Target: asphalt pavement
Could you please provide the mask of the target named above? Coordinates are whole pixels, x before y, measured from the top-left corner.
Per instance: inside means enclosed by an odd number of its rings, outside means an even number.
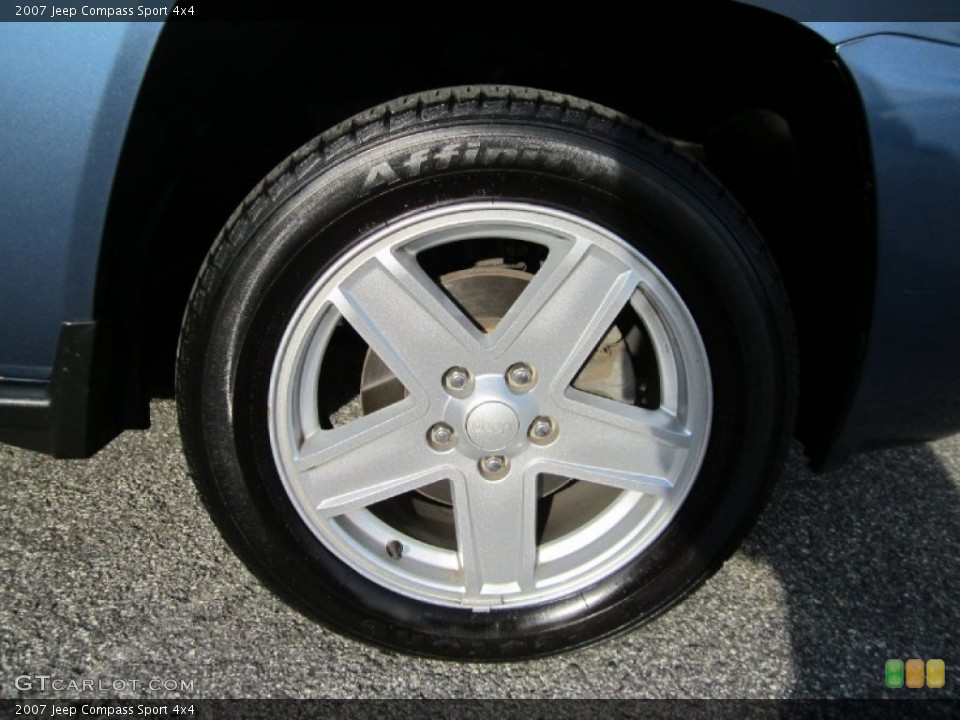
[[[151,431],[127,433],[89,461],[54,461],[34,453],[0,445],[0,697],[38,698],[291,697],[354,698],[699,698],[960,697],[960,438],[860,455],[838,471],[814,476],[796,448],[767,510],[741,550],[691,598],[653,623],[605,644],[550,659],[506,665],[478,665],[416,659],[384,652],[343,638],[305,619],[264,589],[226,547],[202,507],[184,466],[172,402],[155,402]],[[888,658],[942,658],[946,663],[946,685],[940,689],[885,689],[884,664]]]

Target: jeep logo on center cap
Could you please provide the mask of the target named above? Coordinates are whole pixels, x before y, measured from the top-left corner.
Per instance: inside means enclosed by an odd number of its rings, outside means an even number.
[[[481,404],[471,411],[467,419],[466,426],[467,435],[476,446],[485,451],[495,451],[504,449],[513,442],[519,431],[519,421],[515,413],[508,405],[494,401]]]

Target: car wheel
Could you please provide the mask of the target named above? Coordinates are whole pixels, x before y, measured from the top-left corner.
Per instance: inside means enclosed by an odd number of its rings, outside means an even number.
[[[796,388],[793,332],[787,302],[774,267],[745,214],[705,171],[666,140],[613,111],[573,98],[518,87],[454,88],[400,99],[356,116],[294,153],[254,190],[219,235],[197,280],[184,321],[178,360],[178,400],[184,448],[201,496],[227,540],[252,571],[289,602],[339,632],[389,648],[423,655],[480,659],[528,658],[588,644],[649,619],[689,592],[725,560],[758,513],[790,437]]]

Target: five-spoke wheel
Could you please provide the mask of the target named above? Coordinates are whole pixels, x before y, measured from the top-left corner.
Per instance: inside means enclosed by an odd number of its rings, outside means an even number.
[[[430,656],[485,659],[528,658],[585,645],[650,619],[696,587],[730,554],[760,509],[789,439],[796,387],[792,324],[785,294],[757,233],[727,192],[669,142],[613,111],[566,96],[519,88],[477,87],[438,91],[395,101],[356,116],[294,153],[257,187],[217,238],[193,291],[180,340],[177,393],[185,451],[202,498],[230,544],[259,578],[290,602],[332,628],[377,645]]]
[[[611,232],[573,215],[536,205],[498,202],[468,202],[420,212],[373,234],[319,278],[292,315],[271,378],[271,437],[286,492],[311,530],[335,555],[374,581],[416,599],[467,607],[538,604],[585,588],[640,554],[675,515],[699,469],[708,441],[712,395],[707,357],[695,323],[677,293],[649,261]],[[402,387],[392,403],[326,426],[318,410],[318,390],[324,364],[337,362],[336,330],[346,326],[366,345],[366,365],[375,357]],[[492,257],[432,279],[417,259],[426,250],[460,258],[458,242],[496,245],[514,243],[539,263],[498,282],[504,259]],[[433,529],[429,537],[418,528],[414,512],[389,514],[389,501],[420,491]],[[468,297],[443,277],[470,272],[475,286]],[[490,307],[497,300],[506,308],[502,317],[491,317]],[[659,388],[640,403],[639,386]],[[512,290],[520,292],[509,306],[503,299]],[[650,349],[641,368],[639,347]]]

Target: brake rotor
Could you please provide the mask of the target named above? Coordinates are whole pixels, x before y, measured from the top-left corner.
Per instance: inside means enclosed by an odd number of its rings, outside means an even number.
[[[498,264],[481,264],[474,267],[449,273],[440,277],[440,284],[462,311],[484,332],[491,333],[533,278],[533,274]],[[573,386],[580,390],[621,402],[633,404],[637,393],[637,385],[630,352],[620,330],[614,325],[574,380]],[[361,378],[361,403],[363,414],[369,414],[399,401],[405,397],[406,389],[377,355],[369,348],[365,357]],[[439,482],[419,489],[420,494],[442,505],[453,506],[448,482]],[[568,478],[544,474],[539,485],[540,497],[547,497],[573,482]]]

